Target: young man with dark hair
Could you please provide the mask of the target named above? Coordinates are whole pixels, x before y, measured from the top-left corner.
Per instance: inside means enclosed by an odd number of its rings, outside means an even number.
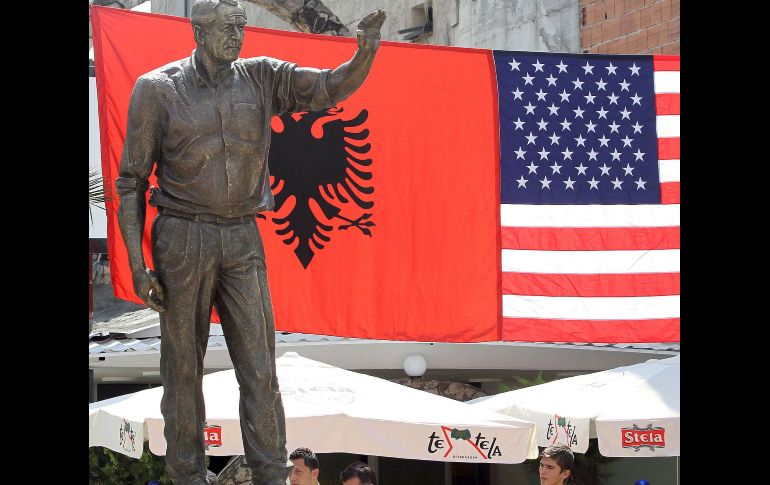
[[[289,477],[289,481],[290,485],[318,485],[318,476],[320,471],[318,458],[310,449],[301,447],[293,451],[289,456],[290,461],[294,464]]]
[[[365,463],[361,462],[354,462],[347,466],[340,474],[340,479],[343,485],[377,485],[376,476],[372,468]]]
[[[574,456],[571,450],[565,445],[561,444],[549,446],[542,451],[540,455],[539,476],[541,485],[564,485],[570,476],[574,465]]]

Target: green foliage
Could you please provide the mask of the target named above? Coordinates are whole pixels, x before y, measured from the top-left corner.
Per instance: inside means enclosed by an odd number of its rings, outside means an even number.
[[[530,379],[514,376],[513,378],[516,383],[516,387],[512,387],[502,383],[498,384],[498,393],[506,392],[536,385],[543,384],[549,381],[543,377],[542,371],[539,371],[537,375],[534,378]]]
[[[128,484],[145,485],[151,480],[155,480],[159,485],[172,485],[172,481],[165,470],[165,461],[163,457],[153,455],[149,450],[145,441],[143,455],[138,460],[102,447],[89,447],[89,485],[124,485]]]
[[[97,171],[89,169],[89,215],[92,220],[91,206],[94,206],[104,210],[104,207],[97,205],[107,201],[109,198],[104,191],[103,179],[99,176]]]

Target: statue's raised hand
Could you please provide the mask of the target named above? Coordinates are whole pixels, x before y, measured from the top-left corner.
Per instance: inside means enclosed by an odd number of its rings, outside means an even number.
[[[380,30],[386,18],[385,10],[377,9],[362,18],[358,25],[357,38],[359,49],[366,51],[373,51],[379,48],[381,34]]]

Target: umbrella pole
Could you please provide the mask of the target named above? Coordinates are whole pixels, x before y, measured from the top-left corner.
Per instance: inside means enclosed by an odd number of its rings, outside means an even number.
[[[373,470],[379,482],[379,463],[378,456],[372,455],[367,455],[367,463]]]

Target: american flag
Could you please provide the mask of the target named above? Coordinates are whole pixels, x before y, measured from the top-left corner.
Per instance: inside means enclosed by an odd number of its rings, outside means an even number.
[[[608,56],[494,51],[498,91],[501,158],[501,201],[502,334],[504,340],[593,342],[645,342],[654,334],[656,341],[679,341],[679,56]]]

